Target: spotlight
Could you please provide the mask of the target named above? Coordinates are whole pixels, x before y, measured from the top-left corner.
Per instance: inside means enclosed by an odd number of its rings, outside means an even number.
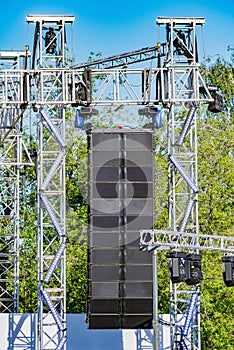
[[[158,112],[158,108],[155,106],[148,106],[143,108],[142,108],[138,110],[138,114],[141,115],[154,117]]]
[[[186,256],[186,253],[177,251],[171,251],[166,254],[167,258],[171,258],[169,270],[170,272],[170,276],[172,283],[177,283],[182,282],[184,281],[186,276],[185,277],[184,260]]]
[[[211,96],[213,97],[213,101],[209,103],[208,108],[209,111],[214,113],[218,113],[223,111],[223,95],[217,91],[213,92],[211,92]]]
[[[83,117],[88,116],[97,115],[99,114],[98,110],[92,107],[81,107],[80,110],[79,115]]]
[[[190,253],[192,254],[188,254],[185,259],[185,273],[186,277],[185,280],[186,284],[191,285],[196,285],[200,283],[203,279],[201,268],[201,256],[200,254]]]
[[[184,123],[179,137],[177,141],[176,142],[176,146],[181,146],[183,143],[187,135],[189,127],[190,127],[192,121],[196,111],[197,107],[195,106],[191,106],[188,113]]]
[[[49,31],[47,31],[45,37],[45,41],[46,53],[55,54],[56,50],[56,44],[57,40],[56,39],[56,35],[53,28],[51,27],[49,27]]]
[[[182,331],[182,335],[185,337],[187,337],[189,333],[189,329],[191,325],[195,313],[195,309],[198,298],[198,293],[193,293],[192,295],[187,309],[185,321]]]
[[[234,286],[234,255],[225,255],[227,256],[223,256],[222,260],[224,263],[225,271],[224,269],[223,275],[223,279],[226,286],[229,287]]]
[[[180,163],[178,161],[174,156],[170,155],[169,158],[170,160],[174,165],[184,179],[187,183],[190,188],[196,193],[198,192],[198,188],[197,187],[192,180],[187,174]]]
[[[46,304],[54,319],[60,331],[61,330],[65,330],[65,328],[61,318],[58,312],[55,307],[55,306],[50,297],[47,291],[46,290],[42,290],[41,293],[44,299],[45,303]]]

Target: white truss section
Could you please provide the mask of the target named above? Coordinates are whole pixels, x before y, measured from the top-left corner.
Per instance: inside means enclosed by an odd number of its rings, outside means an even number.
[[[173,231],[155,230],[142,230],[140,233],[140,243],[141,249],[145,249],[150,251],[156,249],[164,250],[173,249],[179,250],[182,249],[190,250],[209,251],[214,251],[234,254],[234,236],[223,236],[211,235],[199,234],[184,232]]]

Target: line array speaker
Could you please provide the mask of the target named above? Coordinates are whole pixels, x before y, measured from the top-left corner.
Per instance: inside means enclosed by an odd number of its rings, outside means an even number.
[[[154,218],[154,172],[153,133],[147,130],[104,129],[106,130],[93,130],[88,134],[89,152],[89,199],[88,270],[87,320],[89,329],[121,329],[152,328],[152,263],[150,254],[139,250],[139,230],[153,228]]]

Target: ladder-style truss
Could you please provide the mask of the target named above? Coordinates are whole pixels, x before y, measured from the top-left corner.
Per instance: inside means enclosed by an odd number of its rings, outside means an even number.
[[[26,56],[25,52],[2,51],[0,54],[0,69],[4,71],[11,71],[11,83],[6,86],[1,80],[0,85],[0,100],[4,102],[6,95],[9,100],[13,101],[11,106],[1,102],[0,115],[0,176],[1,180],[0,185],[0,272],[0,313],[19,312],[19,245],[20,233],[19,229],[20,221],[20,195],[22,196],[20,181],[20,173],[24,166],[30,166],[33,164],[29,153],[23,141],[22,134],[22,118],[24,110],[18,101],[17,84],[15,79],[17,70],[22,69],[25,63]]]
[[[39,295],[38,308],[38,350],[66,349],[66,279],[65,267],[66,257],[66,205],[65,182],[65,152],[66,148],[65,133],[65,115],[64,104],[67,104],[65,78],[63,70],[67,64],[66,37],[66,27],[68,23],[73,24],[74,16],[27,16],[27,23],[35,23],[34,41],[32,57],[32,68],[37,70],[32,85],[33,95],[35,99],[34,107],[38,112],[38,241],[38,291]]]
[[[197,141],[196,118],[196,111],[199,104],[200,86],[198,76],[199,65],[198,62],[198,51],[197,44],[198,26],[204,25],[204,19],[200,18],[158,18],[157,23],[160,29],[163,25],[166,38],[166,58],[164,63],[168,70],[168,96],[170,101],[168,115],[168,128],[167,132],[168,142],[168,195],[169,217],[168,229],[172,231],[190,232],[198,235],[198,192],[197,165]],[[199,286],[186,286],[185,283],[170,283],[171,349],[175,349],[200,350],[200,330],[199,307]],[[186,319],[189,308],[193,308],[190,312],[193,316],[191,323],[191,327],[183,334],[183,327],[186,323]]]

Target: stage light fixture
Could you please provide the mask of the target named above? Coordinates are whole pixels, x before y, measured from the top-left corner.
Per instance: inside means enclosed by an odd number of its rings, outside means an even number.
[[[80,110],[81,109],[77,108],[75,117],[74,126],[78,128],[83,128],[84,124],[84,119],[80,114]]]
[[[60,237],[64,236],[64,233],[60,226],[60,225],[56,217],[56,215],[54,211],[47,198],[43,195],[41,195],[41,200],[48,214],[55,229],[57,233]]]
[[[55,307],[55,306],[50,297],[47,291],[45,290],[41,290],[41,293],[44,299],[45,303],[46,304],[54,319],[60,331],[64,330],[65,328],[65,327],[59,314]]]
[[[224,262],[224,269],[225,267],[223,274],[223,278],[224,282],[227,287],[231,287],[234,286],[234,255],[227,255],[222,257],[222,262]]]
[[[191,325],[195,312],[195,308],[197,303],[198,297],[198,293],[193,293],[191,297],[187,308],[185,322],[183,326],[182,333],[183,336],[186,337],[188,336]]]
[[[212,98],[213,96],[213,101],[209,103],[208,108],[208,110],[214,113],[218,113],[223,111],[223,96],[220,92],[216,91],[212,92],[211,93]]]
[[[88,116],[97,115],[99,114],[98,110],[93,107],[81,107],[80,110],[79,115],[83,117],[84,116]]]
[[[46,32],[45,37],[45,41],[46,53],[53,54],[57,53],[56,52],[56,46],[57,44],[56,35],[53,28],[51,27],[48,28],[50,29]]]
[[[40,112],[39,112],[42,118],[43,119],[45,120],[50,130],[51,134],[55,137],[57,141],[60,145],[61,148],[65,148],[66,147],[66,143],[61,135],[54,124],[50,118],[46,113],[44,110],[40,110]]]
[[[170,155],[169,156],[169,160],[172,162],[175,167],[179,172],[184,179],[188,185],[193,191],[195,193],[199,192],[197,187],[192,180],[185,171],[182,166],[179,162],[174,156]]]
[[[186,284],[191,285],[196,285],[200,283],[203,279],[201,268],[201,256],[200,254],[190,253],[192,254],[188,254],[185,259],[185,272],[186,276],[185,280]]]
[[[186,228],[189,218],[192,209],[194,204],[194,200],[192,199],[190,199],[184,213],[184,215],[180,225],[179,230],[181,232],[185,232]]]
[[[66,244],[64,243],[62,243],[59,248],[48,270],[44,279],[44,282],[47,283],[48,283],[52,275],[57,267],[57,266],[62,255],[66,247]]]
[[[184,260],[186,256],[186,253],[178,251],[171,251],[167,253],[166,256],[171,259],[170,261],[170,265],[169,269],[170,273],[170,278],[172,282],[172,283],[176,283],[183,282],[184,281],[186,276],[185,277]]]
[[[181,132],[177,141],[176,142],[176,146],[182,146],[183,143],[187,135],[189,128],[191,124],[197,108],[196,106],[191,106],[189,110],[186,118],[182,128]]]
[[[64,152],[62,151],[60,151],[55,161],[51,167],[45,179],[41,188],[41,190],[45,191],[47,187],[50,182],[55,174],[57,170],[57,169],[62,162],[62,161],[64,157]]]

